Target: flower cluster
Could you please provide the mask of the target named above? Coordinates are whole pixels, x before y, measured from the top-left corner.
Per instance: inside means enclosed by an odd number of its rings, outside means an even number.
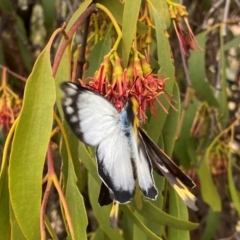
[[[21,109],[22,101],[7,85],[6,82],[6,70],[3,70],[2,79],[2,83],[0,87],[0,131],[4,130],[4,131],[8,132],[12,124],[16,118],[19,114]]]
[[[152,70],[150,66],[145,57],[137,51],[133,50],[133,52],[130,58],[128,68],[123,69],[121,65],[121,61],[116,52],[113,52],[105,56],[104,60],[100,67],[100,69],[96,72],[94,77],[89,80],[91,81],[82,82],[82,84],[88,87],[104,96],[113,103],[116,108],[120,111],[125,104],[131,97],[135,97],[139,104],[139,109],[138,116],[142,121],[146,120],[146,109],[149,108],[156,117],[156,109],[154,103],[158,100],[158,96],[164,93],[165,82],[164,78],[160,79],[156,74],[152,74]],[[162,104],[159,102],[160,106]]]
[[[197,45],[200,49],[201,49],[197,42],[195,37],[192,31],[188,21],[188,12],[186,11],[186,7],[179,4],[169,2],[169,11],[171,19],[172,19],[173,25],[177,35],[181,49],[185,55],[188,55],[190,49],[194,50]]]

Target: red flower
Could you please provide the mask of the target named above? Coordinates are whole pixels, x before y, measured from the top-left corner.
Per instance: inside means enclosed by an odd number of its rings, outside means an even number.
[[[114,66],[112,66],[113,72],[109,75],[110,69],[106,57],[99,70],[95,75],[96,76],[86,83],[81,83],[84,85],[106,97],[110,101],[113,103],[116,108],[120,111],[128,100],[132,97],[135,97],[139,104],[139,108],[138,117],[143,120],[147,119],[145,113],[148,107],[155,116],[156,116],[155,102],[158,101],[161,106],[162,106],[158,100],[158,96],[164,92],[165,83],[165,79],[159,79],[156,75],[151,73],[152,71],[150,66],[147,62],[144,56],[140,55],[138,52],[135,52],[134,56],[127,69],[122,70],[121,61],[115,53],[115,56]]]
[[[2,130],[4,127],[6,131],[9,131],[10,127],[14,120],[14,114],[9,102],[7,98],[3,97],[5,98],[0,99],[0,129]]]
[[[196,48],[196,44],[198,48],[201,49],[192,31],[187,18],[188,14],[185,7],[179,4],[176,5],[178,6],[170,6],[169,10],[171,19],[172,19],[174,27],[175,30],[178,38],[181,49],[185,55],[188,55],[190,49],[194,50]],[[183,21],[186,24],[184,25],[183,26]],[[185,31],[184,29],[185,27]]]

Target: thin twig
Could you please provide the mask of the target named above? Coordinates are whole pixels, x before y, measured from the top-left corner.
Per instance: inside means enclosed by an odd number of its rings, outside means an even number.
[[[215,116],[214,118],[215,114],[214,111],[214,107],[211,107],[210,112],[210,125],[211,123],[210,128],[210,132],[209,139],[212,139],[214,136],[215,122]]]
[[[185,75],[188,88],[189,87],[190,87],[192,86],[191,81],[189,75],[188,69],[187,67],[185,55],[181,48],[180,49],[181,56],[183,67],[183,68]]]
[[[2,65],[0,65],[1,70],[2,69],[6,69],[7,72],[17,78],[24,82],[28,81],[27,80],[27,79],[16,73],[12,71],[6,67]]]
[[[226,22],[229,14],[230,0],[226,0],[224,9],[223,20],[222,33],[222,35],[224,38],[227,34],[226,25],[227,27]]]
[[[223,24],[220,27],[220,38],[225,37],[227,33],[226,28],[226,24],[229,12],[230,0],[226,0],[224,11],[223,20],[222,19]],[[216,81],[215,88],[215,97],[217,98],[219,96],[221,89],[221,71],[222,73],[221,59],[218,60],[218,65]],[[220,39],[220,43],[222,40],[223,39]]]
[[[74,11],[73,7],[70,1],[69,0],[65,0],[67,6],[69,10],[71,17],[73,15]]]
[[[94,12],[97,12],[97,9],[95,5],[93,4],[91,5],[90,5],[76,21],[72,26],[70,29],[67,33],[68,37],[68,39],[66,39],[64,38],[54,61],[54,63],[52,69],[53,76],[55,77],[56,72],[60,63],[62,56],[66,48],[70,41],[77,29],[83,22],[88,16]]]
[[[208,28],[207,23],[208,20],[211,14],[216,11],[216,9],[220,7],[221,5],[225,0],[220,0],[216,2],[208,12],[205,17],[202,25],[202,29],[206,29]]]
[[[221,90],[221,62],[219,58],[217,65],[218,63],[217,70],[216,79],[215,90],[215,94],[214,94],[217,99],[219,95]]]

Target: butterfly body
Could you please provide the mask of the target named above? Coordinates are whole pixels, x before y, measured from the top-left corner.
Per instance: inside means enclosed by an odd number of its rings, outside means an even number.
[[[99,175],[103,182],[103,189],[108,189],[110,193],[111,199],[120,203],[127,203],[133,198],[135,191],[135,179],[137,178],[141,190],[146,198],[153,200],[157,198],[158,192],[155,185],[152,172],[154,167],[163,175],[168,179],[170,183],[178,192],[187,205],[194,209],[195,199],[191,194],[186,187],[191,187],[195,186],[191,179],[180,170],[157,146],[140,127],[137,116],[138,104],[136,100],[132,98],[128,101],[120,112],[105,98],[101,95],[79,85],[72,83],[66,82],[61,85],[64,95],[62,102],[62,106],[65,117],[68,123],[78,138],[86,144],[96,147],[96,158]],[[178,174],[180,179],[179,183],[174,174]],[[99,200],[105,197],[100,193]]]

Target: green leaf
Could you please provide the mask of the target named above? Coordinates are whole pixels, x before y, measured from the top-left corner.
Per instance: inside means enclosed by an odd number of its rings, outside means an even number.
[[[210,85],[206,80],[205,67],[205,42],[206,32],[202,32],[204,33],[199,34],[196,38],[198,42],[201,46],[203,50],[201,51],[195,52],[197,51],[191,51],[190,53],[190,57],[188,61],[189,65],[189,74],[193,88],[195,89],[201,99],[205,101],[211,106],[218,107],[218,103],[214,95]]]
[[[94,46],[91,52],[88,60],[89,64],[89,68],[87,70],[84,75],[84,78],[91,77],[93,77],[95,72],[96,71],[98,70],[100,66],[103,61],[105,55],[110,52],[111,47],[111,43],[110,32],[111,26],[104,39],[100,41],[95,45]]]
[[[177,109],[177,111],[171,107],[170,106],[169,113],[167,116],[164,126],[162,130],[162,133],[164,145],[164,152],[169,155],[171,155],[173,150],[176,134],[176,133],[178,126],[179,117],[180,109],[180,103],[179,90],[177,85],[175,82],[174,86],[173,95],[174,100],[178,102],[173,106]]]
[[[158,174],[154,171],[153,175],[154,177],[155,184],[158,190],[158,194],[159,193],[157,198],[155,201],[151,201],[151,204],[160,209],[163,210],[165,201],[165,197],[162,193],[165,191],[166,179],[166,178]],[[148,221],[145,217],[144,219],[146,220],[144,221],[149,229],[150,229],[159,236],[162,236],[164,232],[164,226],[154,222],[150,221]],[[145,201],[144,202],[145,204]]]
[[[201,185],[201,191],[203,200],[211,207],[213,211],[220,212],[221,210],[221,202],[220,197],[217,191],[216,187],[213,182],[210,171],[208,162],[209,158],[209,154],[208,149],[204,157],[198,170],[197,169],[197,173],[199,177]]]
[[[162,131],[162,137],[161,141],[163,142],[162,146],[164,147],[164,152],[169,155],[171,155],[173,148],[175,139],[176,131],[178,126],[179,106],[180,101],[179,96],[178,88],[175,82],[174,87],[174,92],[173,99],[177,101],[177,105],[175,105],[176,109],[178,109],[178,111],[174,110],[171,106],[168,115],[163,128]],[[161,192],[165,189],[165,180],[164,178],[160,176],[155,176],[158,174],[154,174],[154,176],[155,182],[160,193]],[[159,194],[159,196],[157,200],[153,202],[154,205],[160,207],[158,206],[162,206],[163,202],[163,199],[161,194]],[[162,229],[157,225],[155,224],[151,224],[151,229],[154,229],[154,232],[158,232]]]
[[[47,30],[50,35],[52,31],[55,23],[56,23],[56,7],[57,1],[55,0],[50,1],[46,0],[42,0],[41,3],[43,8],[44,16],[44,22],[46,29]]]
[[[70,68],[69,70],[66,66],[70,65],[69,64],[70,58],[68,55],[67,51],[65,51],[60,61],[59,66],[56,73],[55,78],[56,96],[56,101],[59,113],[62,119],[63,119],[63,113],[61,105],[61,98],[63,94],[61,88],[60,90],[60,86],[61,82],[71,80],[69,79],[70,73]]]
[[[169,12],[169,8],[167,2],[164,0],[151,0],[152,6],[157,11],[158,11],[162,18],[164,22],[165,28],[165,30],[170,27],[171,23],[171,20]],[[152,13],[150,10],[150,14],[152,15]],[[154,16],[153,17],[154,19]]]
[[[58,240],[57,234],[55,232],[51,224],[51,223],[47,217],[45,213],[44,216],[44,222],[46,229],[46,230],[52,238],[54,240]]]
[[[230,194],[233,204],[237,211],[239,216],[240,216],[240,201],[238,192],[234,184],[232,169],[232,162],[231,153],[229,153],[228,156],[228,178],[229,190]]]
[[[91,174],[89,174],[88,177],[89,196],[91,205],[94,212],[94,214],[99,224],[102,229],[107,235],[110,239],[119,240],[123,240],[122,236],[118,233],[120,233],[118,228],[113,229],[110,227],[109,218],[111,207],[109,206],[100,207],[98,203],[98,196],[100,188],[99,183],[93,178]]]
[[[84,184],[82,180],[81,164],[79,160],[78,153],[78,149],[79,141],[76,136],[72,131],[66,121],[64,121],[63,124],[67,136],[69,148],[71,153],[73,166],[74,166],[74,170],[77,180],[77,184],[79,191],[82,189],[82,184]],[[61,155],[63,162],[61,172],[62,170],[63,178],[63,182],[64,182],[63,186],[66,186],[67,180],[68,182],[69,166],[69,162],[68,155],[65,142],[64,141],[61,147]]]
[[[119,25],[123,26],[123,13],[124,7],[122,3],[119,2],[121,1],[115,0],[110,0],[112,1],[106,0],[98,0],[98,2],[105,6],[112,14]],[[141,34],[147,33],[148,27],[144,24],[138,21],[137,24],[137,32]]]
[[[93,240],[111,240],[105,233],[101,228],[102,227],[98,227],[98,228],[94,233],[92,238],[90,239]]]
[[[92,2],[92,0],[86,0],[80,3],[82,4],[79,4],[79,8],[74,12],[67,25],[66,30],[67,32],[71,27],[81,15],[87,8]]]
[[[68,166],[68,176],[66,188],[66,198],[68,205],[73,225],[76,239],[87,239],[86,230],[88,223],[87,216],[84,203],[84,199],[80,193],[78,188],[76,184],[77,183],[77,179],[74,170],[73,162],[69,161]]]
[[[128,216],[129,215],[123,214],[122,221],[122,227],[124,234],[124,238],[127,239],[133,239],[135,226],[132,221]]]
[[[139,14],[141,4],[141,0],[126,0],[124,6],[123,16],[122,31],[122,56],[123,66],[127,68],[131,48],[134,37],[136,33],[136,26]]]
[[[226,51],[230,49],[230,48],[234,48],[239,47],[240,39],[240,35],[238,35],[233,38],[233,39],[226,43],[225,44],[223,48],[225,52]]]
[[[140,219],[138,214],[134,214],[133,212],[128,205],[121,205],[121,209],[127,216],[133,220],[134,224],[136,224],[137,227],[138,225],[139,230],[140,230],[148,236],[152,238],[150,239],[161,240],[161,238],[159,237],[149,229],[146,226]]]
[[[7,238],[9,239],[13,239],[13,240],[17,239],[18,240],[26,240],[25,236],[23,234],[23,232],[22,232],[20,227],[16,219],[12,208],[10,208],[10,212],[11,226],[11,238]]]
[[[197,223],[193,223],[185,220],[179,219],[175,217],[168,214],[155,206],[150,202],[148,201],[144,201],[143,208],[140,210],[138,210],[134,202],[131,203],[131,207],[132,205],[136,211],[137,210],[140,215],[153,222],[158,224],[175,228],[183,230],[192,230],[198,227],[198,225]]]
[[[172,187],[170,187],[169,192],[169,214],[171,214],[171,215],[181,219],[188,220],[188,212],[187,208],[185,204]],[[182,240],[182,239],[186,240],[190,239],[189,236],[189,231],[185,231],[174,228],[169,227],[168,230],[168,240]]]
[[[10,239],[10,217],[9,213],[10,209],[9,204],[9,198],[8,179],[8,170],[6,166],[3,166],[5,167],[1,169],[0,188],[0,197],[1,195],[0,202],[0,223],[1,229],[0,240],[3,240]]]
[[[201,236],[201,240],[210,240],[214,239],[214,236],[219,226],[220,216],[220,212],[213,212],[211,208],[209,208],[208,213],[206,217],[206,224],[203,232]]]
[[[80,159],[81,160],[88,171],[94,177],[95,181],[99,182],[100,185],[100,179],[97,173],[96,163],[94,157],[91,153],[90,148],[85,146],[81,141],[79,144],[78,151],[78,155]]]
[[[191,163],[196,157],[190,155],[191,148],[195,155],[195,151],[194,142],[190,134],[190,126],[192,126],[198,107],[200,103],[195,97],[188,103],[187,109],[182,109],[181,115],[184,114],[180,132],[179,134],[179,138],[177,139],[175,143],[174,152],[180,160],[181,165],[185,168],[187,169],[190,167]]]
[[[9,173],[9,184],[11,204],[17,221],[26,239],[40,239],[40,223],[39,221],[42,191],[42,178],[43,166],[45,161],[46,153],[50,138],[53,121],[53,108],[55,100],[55,94],[54,79],[52,78],[52,74],[50,58],[50,53],[51,41],[41,53],[36,61],[32,72],[27,81],[21,114],[20,114],[18,123],[13,140],[12,149],[10,156]]]
[[[139,227],[135,224],[133,226],[133,238],[130,239],[135,240],[140,240],[138,239],[144,240],[148,240],[148,238],[145,234],[144,236],[143,234]]]
[[[174,81],[174,68],[171,56],[171,52],[169,42],[167,38],[164,33],[166,29],[166,24],[163,17],[161,13],[158,9],[158,1],[154,0],[150,6],[150,10],[152,11],[156,28],[157,49],[158,57],[158,61],[160,68],[159,74],[167,78],[166,82],[165,91],[171,96],[173,91]],[[152,139],[156,142],[158,141],[167,116],[166,112],[165,112],[161,106],[157,102],[156,109],[158,119],[152,116],[148,124],[148,133]],[[161,94],[158,99],[167,111],[170,106],[163,94]]]

